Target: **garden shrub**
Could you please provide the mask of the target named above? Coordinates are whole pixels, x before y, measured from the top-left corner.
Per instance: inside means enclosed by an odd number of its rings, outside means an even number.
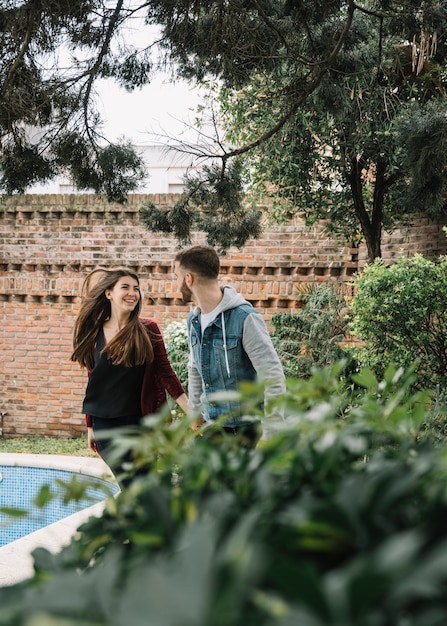
[[[446,390],[447,352],[447,257],[440,257],[437,262],[430,261],[418,254],[410,258],[400,258],[394,265],[386,266],[380,258],[368,265],[355,281],[355,295],[351,303],[352,311],[352,322],[349,330],[363,342],[364,347],[358,351],[357,357],[361,365],[370,367],[379,377],[390,362],[408,369],[413,362],[417,361],[417,387]]]
[[[163,415],[146,418],[142,434],[122,436],[120,446],[131,445],[141,463],[150,462],[155,469],[145,477],[140,476],[116,499],[109,499],[104,516],[86,521],[77,539],[56,556],[40,548],[34,552],[36,574],[32,580],[0,590],[0,625],[11,626],[64,625],[101,626],[333,626],[440,626],[447,623],[447,531],[446,448],[432,442],[430,432],[422,429],[426,417],[427,393],[411,393],[415,372],[389,367],[380,381],[366,368],[353,376],[354,395],[348,398],[340,364],[314,372],[310,379],[291,380],[286,395],[279,401],[286,409],[286,421],[276,423],[271,435],[252,451],[239,448],[232,438],[218,447],[190,431],[187,419],[167,425]],[[243,401],[250,403],[263,391],[255,386],[245,389]]]
[[[305,301],[301,310],[296,314],[284,313],[273,314],[271,321],[274,328],[272,335],[272,340],[282,363],[286,377],[309,377],[314,367],[323,367],[334,363],[343,358],[349,363],[350,368],[354,368],[353,359],[349,352],[343,349],[342,345],[346,340],[346,319],[347,303],[345,297],[336,292],[332,286],[326,285],[317,285],[311,292],[304,297]]]
[[[169,360],[173,368],[185,389],[187,389],[188,379],[188,370],[187,365],[189,352],[186,319],[182,321],[171,321],[166,327],[163,333],[164,339]]]

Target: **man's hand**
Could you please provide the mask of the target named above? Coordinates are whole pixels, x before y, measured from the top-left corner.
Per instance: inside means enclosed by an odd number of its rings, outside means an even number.
[[[194,431],[198,431],[206,422],[202,416],[200,416],[200,417],[191,422],[191,429]]]

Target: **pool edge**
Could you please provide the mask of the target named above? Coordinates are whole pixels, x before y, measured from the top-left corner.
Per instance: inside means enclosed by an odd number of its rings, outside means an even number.
[[[106,501],[102,501],[40,529],[6,545],[0,547],[0,587],[10,586],[33,576],[34,572],[32,553],[37,547],[43,547],[54,553],[68,545],[82,523],[92,516],[101,516]],[[100,458],[88,457],[76,457],[60,455],[15,453],[0,453],[0,465],[36,467],[65,470],[104,479],[113,482],[113,477],[108,467]]]

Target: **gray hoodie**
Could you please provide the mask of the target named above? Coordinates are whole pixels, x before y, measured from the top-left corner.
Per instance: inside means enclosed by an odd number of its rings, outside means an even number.
[[[257,379],[265,384],[265,405],[272,398],[279,395],[285,391],[285,378],[281,363],[274,348],[264,318],[232,287],[227,285],[222,288],[223,294],[222,300],[213,312],[213,318],[204,331],[202,339],[201,324],[201,311],[198,306],[193,310],[188,319],[190,354],[188,366],[189,378],[189,409],[192,414],[202,411],[204,418],[208,421],[213,421],[217,417],[210,408],[207,397],[212,393],[220,391],[235,391],[239,381]],[[238,309],[230,315],[224,313],[234,309]]]

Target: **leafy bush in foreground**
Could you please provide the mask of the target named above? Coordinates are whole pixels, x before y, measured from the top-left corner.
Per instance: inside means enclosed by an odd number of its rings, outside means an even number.
[[[0,591],[0,625],[166,626],[433,626],[447,623],[447,531],[446,448],[434,444],[426,425],[427,394],[408,392],[414,382],[413,373],[389,367],[381,382],[367,369],[354,376],[351,392],[340,385],[340,363],[331,369],[315,371],[311,379],[289,381],[287,395],[282,399],[288,416],[284,423],[271,424],[270,435],[253,451],[239,448],[233,438],[219,446],[191,433],[185,420],[166,426],[162,415],[147,418],[143,434],[122,433],[116,446],[133,445],[140,470],[147,463],[153,471],[135,479],[128,490],[109,502],[105,514],[84,524],[79,538],[55,557],[43,549],[34,551],[36,574],[32,580]],[[263,391],[254,387],[245,390],[247,404]]]

